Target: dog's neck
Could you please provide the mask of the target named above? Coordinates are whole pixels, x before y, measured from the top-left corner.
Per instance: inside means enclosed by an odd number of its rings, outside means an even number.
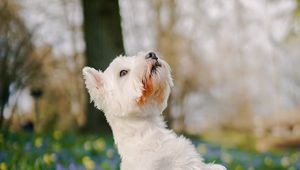
[[[140,139],[142,139],[149,134],[155,131],[161,131],[166,129],[166,125],[164,121],[163,122],[163,118],[160,114],[156,114],[158,115],[154,115],[145,117],[120,117],[110,116],[106,115],[108,121],[112,129],[115,142],[122,157],[122,152],[121,150],[125,148],[131,140]]]
[[[115,141],[116,145],[117,144],[123,141],[124,139],[129,138],[140,136],[142,136],[150,130],[157,129],[165,129],[166,125],[161,115],[154,115],[156,116],[138,117],[111,117],[107,116],[108,121],[112,129]]]

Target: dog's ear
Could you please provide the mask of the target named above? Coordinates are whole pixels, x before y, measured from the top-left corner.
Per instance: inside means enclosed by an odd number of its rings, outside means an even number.
[[[103,102],[104,92],[104,75],[102,71],[97,71],[96,69],[89,67],[84,67],[82,71],[82,72],[85,82],[86,87],[90,95],[90,100],[94,102],[97,107],[102,110],[103,109],[101,103]]]
[[[89,90],[89,88],[94,88],[98,89],[102,86],[103,82],[103,73],[100,71],[95,70],[94,68],[88,67],[84,67],[82,71],[86,86]]]

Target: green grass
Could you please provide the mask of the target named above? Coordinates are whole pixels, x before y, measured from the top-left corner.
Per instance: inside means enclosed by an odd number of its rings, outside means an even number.
[[[67,169],[80,169],[112,170],[119,169],[120,159],[114,146],[112,136],[65,133],[59,131],[55,131],[51,133],[36,134],[27,132],[16,132],[0,131],[0,170],[19,170],[36,169],[49,170],[56,169],[60,170]],[[295,151],[274,153],[269,152],[265,153],[259,153],[249,150],[243,150],[236,148],[224,148],[219,145],[205,142],[196,138],[192,138],[193,143],[195,144],[198,150],[203,156],[207,162],[212,162],[224,164],[228,169],[235,170],[295,170],[300,169],[300,153]]]

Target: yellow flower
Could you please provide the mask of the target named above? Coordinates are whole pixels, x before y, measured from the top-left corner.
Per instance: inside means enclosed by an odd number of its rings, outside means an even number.
[[[62,135],[62,132],[58,130],[55,130],[53,133],[53,137],[56,141],[57,140],[61,139]]]
[[[88,156],[84,156],[82,159],[82,162],[86,169],[89,170],[94,169],[95,168],[95,164],[93,160],[89,157]]]
[[[61,146],[60,143],[54,143],[53,146],[53,150],[57,152],[61,150]]]
[[[299,159],[299,155],[296,153],[295,153],[290,156],[290,160],[293,162],[295,162]]]
[[[264,163],[269,166],[271,166],[273,161],[272,158],[271,158],[267,156],[267,157],[264,158]]]
[[[7,170],[7,166],[5,162],[1,162],[0,165],[0,170]]]
[[[241,165],[237,165],[235,168],[235,170],[243,170],[243,167]]]
[[[112,149],[108,149],[106,153],[107,157],[109,158],[113,158],[114,152],[114,150]]]
[[[43,143],[43,139],[41,137],[37,137],[34,142],[36,147],[41,147]]]
[[[289,161],[287,157],[283,157],[281,160],[281,165],[284,167],[290,166],[288,165],[290,164]]]
[[[206,146],[203,144],[199,144],[197,148],[199,152],[203,154],[204,153],[206,152]]]
[[[93,142],[93,146],[95,150],[100,151],[104,151],[104,150],[106,146],[105,140],[103,138],[99,138]]]
[[[43,159],[45,163],[49,165],[50,164],[54,162],[55,156],[54,154],[46,154],[48,153],[44,154]]]
[[[110,169],[111,166],[110,165],[108,161],[106,160],[101,163],[101,167],[104,169]]]

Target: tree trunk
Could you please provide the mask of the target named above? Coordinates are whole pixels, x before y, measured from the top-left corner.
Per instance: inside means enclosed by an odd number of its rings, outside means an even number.
[[[8,101],[9,97],[9,77],[7,73],[7,63],[8,59],[7,48],[4,49],[5,53],[3,58],[0,62],[0,78],[1,76],[0,85],[0,129],[2,129],[4,120],[4,110],[5,106]]]
[[[1,90],[1,94],[0,98],[1,97],[0,101],[1,100],[0,105],[1,109],[0,107],[0,129],[2,129],[4,121],[4,113],[5,105],[8,101],[9,97],[9,85],[5,82],[3,82],[3,86],[4,86]]]
[[[97,69],[101,69],[103,71],[116,56],[122,54],[124,50],[122,37],[121,22],[119,10],[118,0],[82,0],[84,17],[84,33],[86,45],[86,64]],[[108,125],[104,116],[105,115],[95,108],[87,99],[87,121],[84,130],[95,131],[104,131],[108,129]]]

